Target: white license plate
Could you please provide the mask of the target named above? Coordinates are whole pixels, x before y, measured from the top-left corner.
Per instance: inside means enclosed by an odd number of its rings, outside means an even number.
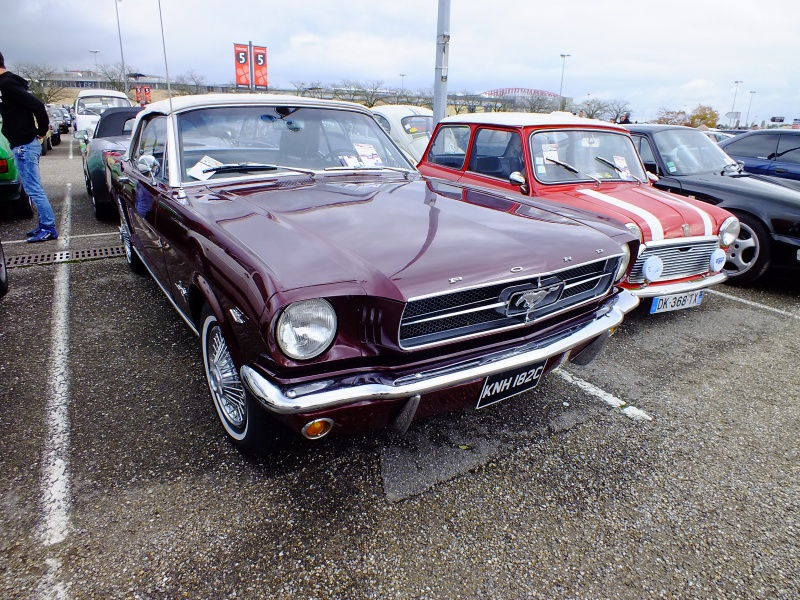
[[[700,305],[704,294],[705,289],[698,291],[690,292],[679,294],[675,294],[664,296],[654,297],[650,309],[650,314],[660,313],[689,308]]]

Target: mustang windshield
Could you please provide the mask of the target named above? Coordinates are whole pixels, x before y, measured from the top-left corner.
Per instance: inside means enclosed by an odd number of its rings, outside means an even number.
[[[413,167],[370,116],[354,111],[309,107],[263,106],[230,106],[205,108],[183,113],[178,116],[178,145],[180,154],[182,181],[187,182],[234,176],[249,176],[256,171],[296,172],[306,170],[316,171],[335,167],[339,170],[378,169],[382,168],[414,171]],[[241,165],[265,165],[247,169]]]
[[[530,140],[534,176],[543,183],[559,183],[581,181],[614,180],[634,181],[643,180],[646,176],[633,144],[626,135],[607,131],[577,130],[539,131],[531,135]]]
[[[654,133],[654,140],[666,166],[667,173],[677,175],[689,175],[710,172],[720,173],[726,170],[729,165],[736,165],[735,161],[728,156],[718,145],[707,136],[698,130],[686,129],[670,129]]]

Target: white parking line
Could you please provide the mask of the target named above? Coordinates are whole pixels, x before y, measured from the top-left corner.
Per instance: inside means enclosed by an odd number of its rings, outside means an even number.
[[[40,536],[44,544],[50,546],[66,540],[69,527],[69,513],[70,509],[68,456],[70,440],[68,404],[69,382],[69,264],[63,263],[56,266],[52,311],[53,328],[50,335],[52,342],[47,383],[48,393],[44,416],[45,436],[42,460]],[[60,562],[53,558],[47,560],[47,571],[38,588],[43,597],[66,598],[66,591],[59,574]],[[66,249],[71,224],[71,184],[67,184],[67,192],[64,203],[64,211],[59,228],[65,235],[57,241],[58,250]]]
[[[59,242],[63,241],[68,242],[72,240],[84,238],[97,237],[110,236],[119,237],[119,233],[118,231],[89,234],[84,234],[72,236],[68,235],[62,235],[59,230]],[[4,245],[18,244],[27,243],[27,239],[20,240],[3,241]]]
[[[724,298],[732,300],[751,306],[800,320],[800,314],[789,312],[756,302],[741,298],[728,294],[714,290],[708,289],[708,293],[720,296]]]
[[[621,412],[633,420],[641,420],[652,421],[653,417],[643,411],[608,393],[594,385],[571,374],[561,369],[556,369],[554,372],[570,383],[580,388],[590,394],[600,399],[613,408],[621,408]]]

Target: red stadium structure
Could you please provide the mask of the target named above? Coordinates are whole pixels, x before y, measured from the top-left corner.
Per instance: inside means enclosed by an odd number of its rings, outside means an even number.
[[[558,94],[552,92],[529,88],[502,88],[484,92],[481,95],[492,97],[496,97],[501,98],[507,96],[543,96],[547,97],[558,98]]]

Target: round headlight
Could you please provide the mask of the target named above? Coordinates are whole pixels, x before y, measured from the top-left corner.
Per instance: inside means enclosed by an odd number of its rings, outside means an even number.
[[[641,230],[635,223],[630,222],[625,224],[625,226],[629,231],[633,235],[638,238],[640,244],[643,244],[644,242],[643,234]]]
[[[630,248],[628,244],[622,244],[621,248],[623,255],[621,258],[615,274],[615,282],[621,280],[624,276],[630,263],[631,255]]]
[[[736,217],[730,217],[725,220],[720,228],[719,234],[720,246],[725,247],[730,246],[738,237],[740,230],[740,223]]]
[[[284,354],[293,359],[304,360],[314,358],[326,350],[332,342],[336,333],[337,321],[334,309],[327,301],[320,299],[315,299],[296,302],[287,306],[278,319],[276,330],[277,343]]]

